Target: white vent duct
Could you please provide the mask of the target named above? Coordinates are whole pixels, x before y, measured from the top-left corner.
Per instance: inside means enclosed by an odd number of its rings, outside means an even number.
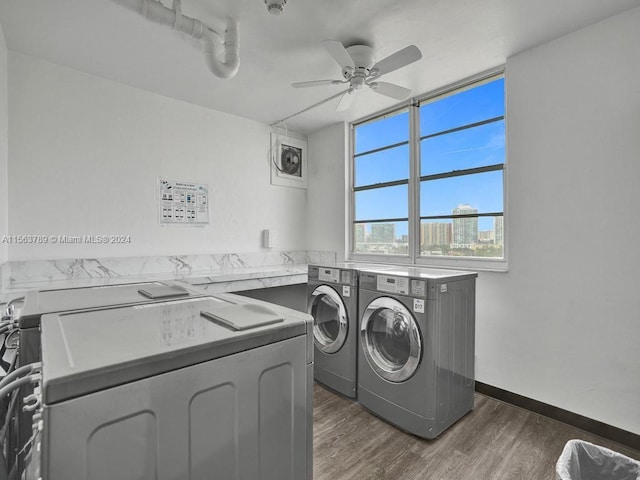
[[[182,32],[194,38],[202,41],[207,64],[212,73],[221,78],[228,79],[236,75],[239,66],[238,22],[229,17],[226,22],[226,30],[223,36],[203,24],[198,20],[182,15],[180,0],[174,0],[172,9],[164,6],[159,0],[114,0],[113,1],[142,15],[150,21],[171,27],[175,30]],[[224,61],[220,60],[224,54]]]

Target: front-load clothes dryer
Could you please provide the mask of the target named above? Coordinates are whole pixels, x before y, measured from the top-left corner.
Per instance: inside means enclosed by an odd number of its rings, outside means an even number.
[[[299,480],[312,478],[312,362],[311,317],[305,313],[232,294],[222,294],[210,297],[169,300],[165,302],[49,315],[42,317],[42,389],[41,432],[31,453],[28,471],[40,473],[43,480],[90,479],[94,480],[177,479]]]
[[[358,384],[358,401],[368,410],[405,431],[432,440],[473,408],[474,398],[475,311],[475,283],[477,273],[407,267],[382,271],[360,271],[359,281],[360,323],[359,329]]]

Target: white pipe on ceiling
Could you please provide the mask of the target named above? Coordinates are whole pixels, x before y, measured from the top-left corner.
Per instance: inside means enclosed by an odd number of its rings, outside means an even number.
[[[202,41],[207,65],[211,72],[218,77],[226,79],[231,78],[236,74],[239,68],[239,55],[238,22],[231,18],[227,18],[224,37],[212,29],[203,24],[199,20],[182,15],[180,1],[174,0],[174,9],[166,7],[158,0],[112,0],[115,2],[142,15],[150,21],[164,25]],[[220,60],[224,52],[224,61]]]

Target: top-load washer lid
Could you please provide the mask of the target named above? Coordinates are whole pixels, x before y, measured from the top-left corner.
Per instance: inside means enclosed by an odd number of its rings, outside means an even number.
[[[210,311],[202,311],[201,314],[205,317],[213,321],[236,331],[240,331],[282,322],[284,320],[281,315],[262,305],[246,304],[248,305],[235,305],[216,307]]]
[[[181,286],[175,285],[151,284],[153,285],[143,286],[138,289],[138,292],[150,299],[163,299],[187,296],[189,295],[189,291]]]
[[[134,283],[113,285],[34,291],[27,292],[19,320],[20,329],[39,327],[41,316],[45,314],[112,306],[129,305],[146,302],[161,301],[166,298],[185,296],[202,296],[206,294],[197,294],[181,286],[168,283],[155,281],[155,282]]]
[[[52,314],[42,316],[43,400],[45,404],[51,404],[127,383],[306,334],[311,318],[301,312],[289,314],[290,310],[239,296],[225,294],[224,299],[210,296],[87,311]],[[242,323],[242,331],[204,317],[203,312],[215,313],[217,317],[228,319],[230,324]],[[277,322],[265,324],[266,316],[270,320],[277,318]]]

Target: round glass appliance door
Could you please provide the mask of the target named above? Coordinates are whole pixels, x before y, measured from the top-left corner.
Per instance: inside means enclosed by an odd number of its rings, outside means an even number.
[[[379,376],[386,380],[397,383],[405,381],[413,375],[418,367],[421,356],[421,338],[419,329],[414,317],[406,307],[397,300],[387,297],[381,297],[372,301],[364,311],[360,329],[361,343],[364,355],[370,366]]]
[[[336,353],[344,344],[347,336],[348,328],[348,319],[345,305],[339,294],[332,288],[326,285],[319,285],[312,293],[310,298],[308,312],[313,318],[314,343],[321,352],[328,353]]]

